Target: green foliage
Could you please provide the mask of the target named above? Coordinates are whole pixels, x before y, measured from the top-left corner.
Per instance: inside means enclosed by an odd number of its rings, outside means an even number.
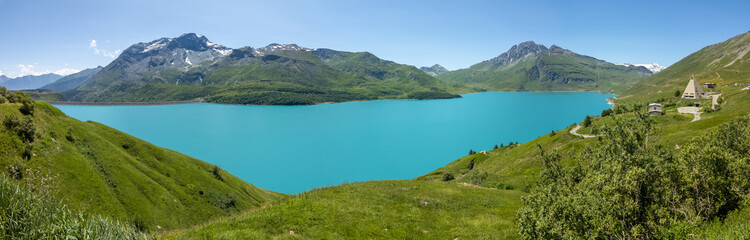
[[[674,97],[681,97],[682,95],[681,91],[679,90],[675,90],[674,95]]]
[[[444,175],[443,173],[442,181],[447,181],[454,180],[455,178],[453,174],[451,173],[445,173]]]
[[[518,213],[520,234],[527,239],[595,238],[612,239],[643,239],[662,238],[675,235],[684,236],[685,230],[724,215],[738,208],[742,201],[747,201],[750,188],[750,156],[747,150],[750,144],[747,137],[750,132],[750,121],[747,117],[731,121],[710,134],[699,137],[685,146],[675,155],[667,148],[655,144],[652,129],[653,121],[644,115],[615,120],[616,124],[604,128],[605,136],[596,147],[586,149],[573,164],[565,168],[558,153],[541,154],[544,167],[541,173],[539,183],[530,196],[523,198],[525,205]]]
[[[468,166],[467,167],[468,170],[473,170],[473,169],[475,165],[476,158],[473,158],[470,162]]]
[[[3,120],[3,125],[9,130],[15,133],[24,142],[29,143],[34,142],[35,138],[39,135],[37,128],[31,117],[27,116],[20,118],[14,115],[6,115]]]
[[[96,215],[89,214],[72,211],[65,206],[45,196],[37,194],[27,187],[20,186],[4,177],[0,176],[0,223],[0,239],[149,239],[150,237],[138,231],[132,226]]]
[[[589,127],[591,125],[592,121],[592,120],[591,116],[587,115],[584,120],[582,124],[583,127]]]
[[[610,108],[611,109],[606,109],[602,111],[601,116],[601,117],[605,117],[613,114],[613,110]]]
[[[213,165],[212,172],[212,173],[216,179],[221,180],[219,181],[224,181],[224,179],[221,175],[221,170],[217,165]]]

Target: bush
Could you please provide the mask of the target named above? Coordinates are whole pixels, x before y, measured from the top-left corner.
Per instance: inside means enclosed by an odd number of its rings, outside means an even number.
[[[455,178],[453,174],[451,173],[445,173],[442,177],[442,181],[447,181],[454,180]]]
[[[582,124],[583,127],[587,127],[591,125],[592,121],[592,120],[591,116],[587,115]]]
[[[473,169],[475,165],[475,160],[477,159],[473,158],[470,162],[467,168],[468,170],[472,170]]]
[[[3,118],[3,123],[5,127],[15,133],[20,137],[23,142],[29,143],[34,141],[38,134],[36,126],[31,118],[27,116],[20,119],[14,115],[10,115]]]
[[[650,143],[653,121],[644,114],[626,119],[615,118],[616,124],[603,129],[605,136],[596,146],[587,149],[571,164],[560,164],[561,158],[557,153],[541,152],[543,168],[540,174],[540,180],[530,195],[523,198],[524,206],[518,211],[519,231],[524,239],[660,239],[684,233],[685,226],[698,226],[705,222],[720,218],[737,209],[750,199],[750,145],[750,118],[746,117],[730,121],[709,134],[701,135],[686,144],[675,154],[671,148]]]
[[[602,111],[601,116],[601,117],[605,117],[610,115],[614,112],[613,111],[612,109],[606,109]]]
[[[221,175],[221,169],[216,165],[214,165],[212,171],[212,173],[216,179],[221,180],[219,181],[224,181],[223,177]]]
[[[19,109],[20,112],[25,115],[33,115],[34,113],[35,104],[34,100],[31,99],[27,97],[21,101],[22,105]]]
[[[555,136],[556,134],[556,133],[553,129],[549,135],[551,137]]]
[[[681,95],[681,91],[680,90],[676,90],[674,93],[674,97],[680,97]]]

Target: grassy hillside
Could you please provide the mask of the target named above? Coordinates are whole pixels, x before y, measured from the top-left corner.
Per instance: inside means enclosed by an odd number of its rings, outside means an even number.
[[[723,42],[708,46],[686,57],[664,70],[644,80],[629,90],[624,92],[618,101],[627,103],[651,101],[663,98],[670,98],[674,96],[676,91],[683,92],[693,74],[700,84],[707,83],[716,83],[721,89],[722,85],[738,83],[743,84],[750,84],[750,54],[750,32],[733,37]],[[715,91],[708,89],[703,89],[707,91]]]
[[[516,236],[514,224],[515,209],[519,208],[521,191],[513,190],[497,190],[447,182],[403,181],[381,181],[346,184],[334,187],[313,190],[288,199],[273,203],[259,210],[214,222],[188,230],[169,233],[161,237],[168,239],[236,239],[240,238],[257,239],[453,239],[491,239]]]
[[[115,221],[96,215],[72,211],[54,199],[34,191],[30,188],[14,182],[3,175],[0,175],[0,221],[0,239],[148,239],[149,237],[135,229],[132,224]]]
[[[528,55],[513,62],[502,64],[495,63],[489,60],[473,65],[468,68],[449,72],[437,76],[437,78],[450,83],[457,83],[479,88],[495,91],[597,91],[611,93],[618,93],[626,90],[645,77],[651,74],[647,69],[640,67],[617,65],[590,57],[577,54],[567,50],[554,46],[548,51],[534,55]]]
[[[5,175],[34,187],[39,191],[56,197],[73,209],[102,215],[134,224],[143,230],[167,229],[192,225],[213,218],[257,207],[269,201],[278,198],[279,194],[259,189],[212,165],[170,150],[158,147],[98,123],[92,122],[82,122],[67,116],[49,104],[39,102],[22,105],[18,103],[0,103],[0,120],[4,121],[0,129],[0,167]],[[30,106],[32,111],[20,112]]]

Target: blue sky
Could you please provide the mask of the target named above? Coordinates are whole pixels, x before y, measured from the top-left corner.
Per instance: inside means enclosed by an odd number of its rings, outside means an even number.
[[[312,48],[327,48],[349,51],[369,51],[382,58],[416,66],[440,64],[451,70],[463,68],[498,55],[517,43],[530,40],[549,46],[553,44],[590,56],[616,63],[657,63],[669,65],[704,47],[750,30],[750,1],[483,1],[392,1],[388,0],[366,1],[290,1],[284,0],[262,1],[86,1],[72,0],[68,1],[0,0],[0,73],[11,76],[67,70],[79,70],[108,64],[120,51],[137,42],[146,42],[163,37],[175,37],[187,32],[193,32],[207,36],[212,42],[234,48],[246,46],[261,47],[271,43],[293,43]]]

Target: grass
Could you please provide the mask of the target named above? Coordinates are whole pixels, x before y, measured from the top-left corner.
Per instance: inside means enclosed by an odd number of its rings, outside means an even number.
[[[216,177],[212,165],[176,152],[156,146],[96,122],[82,122],[67,116],[49,104],[36,102],[34,116],[23,116],[19,110],[20,105],[10,103],[0,104],[0,119],[31,119],[30,128],[11,128],[0,125],[0,167],[5,175],[59,199],[71,209],[97,214],[133,224],[143,231],[154,231],[188,226],[214,218],[228,215],[257,207],[282,195],[257,188],[222,170],[218,171],[222,179]],[[19,129],[28,129],[33,133],[26,135],[18,134]]]
[[[520,197],[524,193],[517,190],[502,190],[482,188],[449,182],[433,182],[406,180],[399,181],[377,181],[347,184],[335,187],[312,190],[295,197],[272,203],[262,209],[183,231],[172,232],[160,237],[166,239],[369,239],[481,239],[518,238],[514,225],[515,209],[520,207]]]
[[[101,216],[71,210],[54,199],[34,191],[29,187],[20,185],[0,175],[0,225],[0,239],[147,239],[151,237],[139,231],[130,224],[112,220]]]

